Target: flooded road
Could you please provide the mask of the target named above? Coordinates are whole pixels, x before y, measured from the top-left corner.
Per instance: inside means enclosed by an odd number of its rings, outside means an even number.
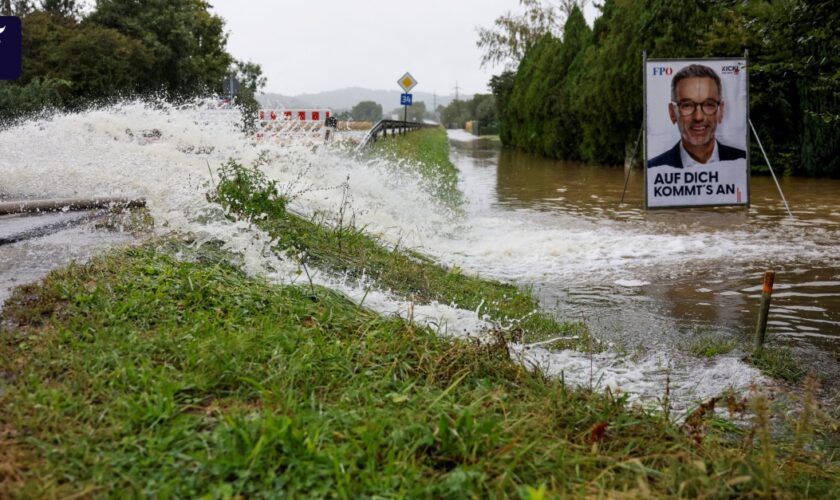
[[[620,201],[625,183],[624,170],[555,161],[501,148],[497,142],[486,140],[452,141],[453,159],[462,173],[463,187],[471,199],[473,217],[523,220],[539,222],[530,230],[507,235],[523,241],[507,245],[530,248],[544,260],[516,274],[538,290],[545,306],[557,310],[561,317],[584,320],[599,337],[630,346],[652,342],[677,347],[697,331],[715,331],[734,337],[748,337],[754,331],[764,270],[777,271],[768,332],[771,340],[809,352],[831,353],[824,362],[836,361],[840,350],[840,180],[785,178],[781,184],[795,217],[789,218],[771,177],[752,176],[752,204],[749,210],[741,208],[644,211],[643,172],[638,168],[630,173],[623,205]]]

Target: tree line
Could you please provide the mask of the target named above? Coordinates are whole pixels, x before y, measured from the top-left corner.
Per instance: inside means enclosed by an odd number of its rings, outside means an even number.
[[[440,110],[440,117],[441,123],[448,128],[464,128],[467,121],[477,121],[480,125],[481,134],[499,134],[499,119],[497,111],[497,107],[494,96],[490,94],[475,94],[471,99],[465,100],[454,100],[447,106]]]
[[[502,24],[510,36],[489,36],[485,30],[478,44],[488,50],[484,60],[497,61],[506,53],[523,53],[516,67],[493,77],[490,82],[499,115],[499,134],[504,144],[549,157],[606,164],[622,164],[636,142],[643,117],[642,52],[653,58],[739,57],[749,50],[750,116],[775,168],[781,167],[786,174],[840,177],[840,51],[837,43],[840,32],[840,11],[832,0],[605,0],[598,7],[602,13],[589,28],[576,2],[564,2],[563,29],[548,29],[544,23],[529,30],[526,22],[512,27]],[[753,171],[768,171],[763,159],[753,154]],[[515,48],[503,45],[515,39]],[[539,2],[527,0],[531,9]]]
[[[210,4],[203,0],[97,0],[90,12],[84,12],[74,0],[42,0],[36,3],[28,0],[1,0],[2,14],[21,16],[23,28],[23,73],[18,81],[0,82],[0,120],[6,123],[48,107],[71,110],[119,99],[151,96],[171,100],[222,94],[224,80],[233,77],[240,83],[236,100],[253,107],[255,103],[253,96],[265,83],[260,65],[236,60],[226,50],[227,39],[223,19],[209,11]]]
[[[446,128],[464,128],[467,121],[479,121],[482,134],[499,134],[499,123],[497,109],[493,94],[475,94],[472,98],[467,100],[457,99],[445,106],[439,104],[434,112],[427,108],[425,102],[419,101],[408,107],[407,116],[403,107],[394,108],[387,116],[397,116],[401,121],[405,115],[408,121],[439,120]],[[350,110],[339,113],[338,118],[344,120],[349,119],[376,122],[385,116],[382,106],[373,101],[361,101]]]
[[[382,105],[374,101],[366,100],[358,103],[349,110],[342,111],[337,114],[338,120],[352,120],[366,122],[377,122],[385,117]],[[419,122],[425,119],[434,119],[434,114],[427,110],[425,102],[421,101],[416,101],[406,110],[402,107],[394,108],[386,117],[390,119],[394,115],[401,121],[404,117],[409,121],[414,121]]]

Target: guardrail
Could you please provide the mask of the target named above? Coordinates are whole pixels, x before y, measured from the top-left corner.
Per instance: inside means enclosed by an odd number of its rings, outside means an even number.
[[[384,137],[388,137],[390,131],[392,137],[396,135],[403,135],[409,131],[417,130],[422,128],[435,127],[440,126],[437,124],[431,124],[419,122],[413,122],[393,120],[380,120],[369,130],[357,148],[359,150],[363,149],[371,143],[377,141],[380,133]]]

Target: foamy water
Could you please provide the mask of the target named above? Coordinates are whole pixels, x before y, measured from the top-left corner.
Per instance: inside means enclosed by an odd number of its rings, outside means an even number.
[[[406,166],[386,161],[362,161],[340,147],[283,146],[255,142],[237,131],[238,115],[214,112],[197,106],[180,108],[129,103],[115,107],[31,122],[0,133],[0,191],[28,198],[107,196],[144,197],[158,233],[191,233],[197,241],[223,240],[226,249],[239,255],[247,272],[281,283],[308,283],[295,259],[271,253],[271,237],[246,223],[228,221],[220,208],[205,199],[218,167],[231,158],[247,166],[263,155],[265,174],[278,181],[292,208],[308,215],[317,212],[338,216],[344,205],[344,217],[391,244],[416,248],[465,271],[525,285],[541,282],[604,282],[631,289],[649,284],[649,273],[643,277],[639,270],[654,269],[665,275],[697,262],[726,260],[732,263],[788,255],[828,258],[825,244],[812,238],[789,242],[772,233],[664,231],[659,227],[564,214],[494,210],[467,176],[461,179],[468,202],[464,215],[457,216],[441,206],[407,170]],[[537,346],[516,345],[514,355],[572,383],[622,390],[645,402],[661,397],[666,376],[671,384],[671,399],[684,406],[729,388],[744,389],[751,383],[764,381],[760,375],[733,355],[706,362],[651,346],[643,358],[635,360],[613,352],[590,357],[570,351],[552,352]],[[340,290],[354,300],[384,314],[397,314],[434,327],[444,335],[480,336],[492,323],[475,312],[444,304],[416,305],[385,292],[352,285],[315,271],[313,282]],[[0,260],[11,251],[32,254],[40,243],[24,242],[0,248]],[[72,246],[84,247],[90,233],[66,238]],[[55,259],[56,266],[67,260]]]

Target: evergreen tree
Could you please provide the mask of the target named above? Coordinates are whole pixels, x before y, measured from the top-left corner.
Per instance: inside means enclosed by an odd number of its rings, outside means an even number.
[[[773,1],[732,2],[713,25],[702,45],[706,56],[730,56],[748,49],[750,66],[750,116],[774,165],[789,174],[840,177],[840,62],[840,53],[837,49],[837,41],[840,30],[840,14],[834,2],[826,0],[779,0]],[[752,160],[754,170],[767,171],[762,155],[754,154]]]
[[[498,132],[502,143],[508,145],[512,144],[512,136],[510,118],[507,110],[513,90],[515,78],[515,73],[512,71],[506,71],[498,75],[496,75],[491,78],[489,85],[493,93],[498,123]]]
[[[567,12],[562,41],[548,34],[528,46],[515,74],[505,73],[490,80],[500,113],[500,133],[503,143],[548,156],[608,164],[622,164],[642,125],[643,103],[642,52],[646,51],[649,58],[740,57],[747,48],[750,54],[750,113],[773,160],[789,173],[817,176],[840,176],[840,52],[836,49],[840,26],[840,11],[832,0],[719,0],[712,2],[697,0],[641,0],[636,2],[605,0],[591,32],[573,4]],[[754,170],[766,169],[761,158],[753,154]]]

